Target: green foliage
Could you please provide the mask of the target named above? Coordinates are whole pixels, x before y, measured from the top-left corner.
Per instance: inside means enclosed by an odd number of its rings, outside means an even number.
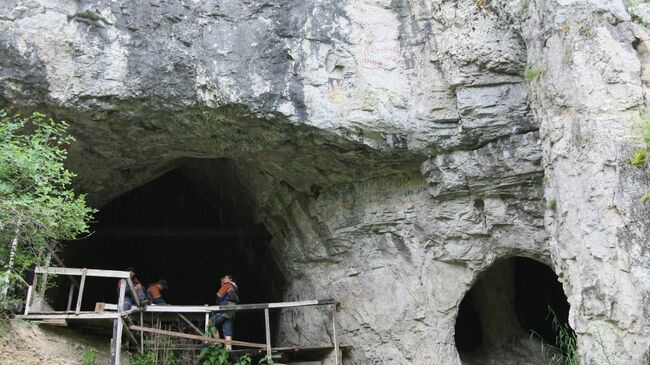
[[[646,165],[647,151],[644,149],[638,149],[630,160],[629,163],[637,167],[642,167]]]
[[[240,357],[238,361],[233,364],[234,365],[252,365],[252,360],[249,354],[244,354],[244,355]]]
[[[644,203],[648,202],[649,200],[650,202],[650,190],[648,191],[641,197],[641,201]]]
[[[555,211],[557,207],[557,200],[555,199],[551,199],[553,200],[548,201],[547,205],[549,209]]]
[[[228,352],[223,344],[218,344],[205,347],[199,352],[199,358],[202,362],[203,365],[252,365],[252,357],[248,354],[244,354],[234,363],[232,363]],[[266,356],[259,361],[258,365],[273,365],[273,361],[270,357]],[[205,332],[205,336],[212,337],[216,332],[216,328],[211,324]]]
[[[138,354],[134,356],[129,360],[129,364],[132,365],[156,365],[157,363],[156,353],[151,351],[147,351],[142,354]]]
[[[624,0],[624,4],[633,21],[637,23],[646,27],[650,27],[650,5],[644,0]]]
[[[64,167],[64,162],[67,157],[67,147],[75,140],[65,132],[68,125],[64,122],[57,122],[39,113],[35,113],[27,117],[17,115],[9,116],[4,110],[0,110],[0,258],[10,257],[12,239],[17,239],[18,245],[14,257],[13,270],[9,279],[13,279],[27,268],[35,264],[41,264],[45,255],[45,242],[74,239],[80,234],[88,231],[87,223],[94,211],[86,205],[85,196],[75,194],[70,188],[71,180],[75,175]]]
[[[268,356],[263,357],[259,362],[258,365],[273,365],[274,363],[271,357],[267,355]]]
[[[82,364],[85,365],[97,365],[97,361],[96,359],[94,350],[90,347],[85,347],[84,350],[84,355],[82,360]]]
[[[225,348],[221,343],[217,345],[211,345],[206,347],[201,350],[199,354],[199,358],[202,362],[203,365],[232,365],[230,361],[228,353]]]
[[[650,149],[650,113],[646,112],[641,114],[640,119],[640,125],[641,133],[636,137],[643,143],[643,147],[636,150],[633,156],[630,160],[631,164],[638,167],[646,167],[650,161],[648,160],[647,156]],[[650,201],[650,189],[640,198],[643,203]]]
[[[525,76],[526,80],[530,81],[536,79],[543,73],[544,69],[543,67],[531,67],[526,71]]]
[[[548,309],[549,317],[552,322],[552,326],[556,334],[556,345],[549,344],[538,334],[532,331],[532,335],[538,337],[541,342],[541,350],[544,357],[547,354],[551,354],[551,363],[565,365],[580,365],[579,357],[575,332],[567,324],[561,323],[556,314],[549,305]]]

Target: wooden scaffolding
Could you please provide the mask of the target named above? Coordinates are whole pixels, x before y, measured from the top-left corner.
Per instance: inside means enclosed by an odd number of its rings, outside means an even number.
[[[245,348],[231,351],[235,353],[244,352],[269,356],[281,356],[288,357],[303,354],[317,353],[322,355],[322,364],[333,365],[342,365],[342,346],[338,343],[337,334],[336,317],[338,302],[332,299],[272,303],[244,304],[220,306],[216,305],[142,305],[128,271],[103,270],[97,269],[53,267],[36,267],[33,282],[28,286],[24,314],[18,317],[25,320],[49,322],[57,321],[61,323],[76,322],[84,323],[100,321],[112,323],[111,356],[111,365],[121,364],[121,350],[123,333],[129,341],[139,346],[141,352],[144,351],[145,333],[149,333],[197,341],[199,345],[209,343],[218,343],[237,346]],[[272,347],[270,319],[270,311],[292,308],[310,307],[311,306],[328,306],[331,310],[331,343],[314,346]],[[264,311],[265,344],[234,340],[226,340],[205,335],[208,329],[209,319],[211,314],[226,311]],[[88,277],[112,278],[120,280],[118,304],[96,303],[94,311],[82,311],[82,304],[84,289]],[[62,275],[71,278],[66,311],[54,311],[37,293],[46,287],[48,275]],[[186,323],[194,333],[166,330],[145,325],[144,314],[176,316]],[[123,310],[127,290],[131,291],[136,302],[132,310]],[[202,330],[187,317],[193,318],[200,317],[205,326]],[[76,302],[72,303],[76,291]]]

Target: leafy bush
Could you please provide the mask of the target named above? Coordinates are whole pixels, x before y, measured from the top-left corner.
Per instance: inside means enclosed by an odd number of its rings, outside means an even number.
[[[0,281],[2,293],[6,294],[13,281],[30,266],[42,264],[45,256],[45,242],[74,239],[80,234],[88,231],[87,223],[94,211],[86,205],[85,195],[76,195],[70,188],[71,180],[75,175],[64,166],[64,162],[67,157],[67,148],[75,139],[66,133],[67,123],[46,119],[43,114],[35,113],[27,117],[9,116],[4,110],[0,110],[0,257],[5,258],[4,267],[13,269],[2,274]],[[0,303],[4,309],[11,298],[3,294]]]

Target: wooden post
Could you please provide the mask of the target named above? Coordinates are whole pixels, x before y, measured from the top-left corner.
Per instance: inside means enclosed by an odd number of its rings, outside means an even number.
[[[28,288],[26,300],[25,305],[24,315],[28,315],[29,313],[30,304],[31,300],[32,292],[32,287],[31,284]]]
[[[137,306],[140,307],[142,307],[141,306],[138,294],[132,281],[130,277],[126,279],[128,285],[133,295],[133,297]]]
[[[66,312],[70,312],[74,293],[74,289],[75,287],[74,283],[71,283],[70,286],[69,292],[67,305],[66,310]]]
[[[267,359],[271,360],[272,352],[271,342],[270,323],[270,316],[269,309],[265,307],[264,311],[265,317],[265,323],[266,341],[266,345]]]
[[[120,315],[122,313],[124,309],[125,293],[126,287],[126,283],[124,280],[120,280],[119,296],[118,298],[117,311]],[[83,282],[82,280],[82,284],[83,286]]]
[[[336,322],[337,303],[332,304],[332,322],[333,340],[335,359],[335,365],[339,365],[340,363],[339,361],[340,357],[339,352],[340,354],[339,344],[337,339]]]
[[[121,342],[123,326],[123,321],[121,317],[119,317],[113,321],[113,336],[111,342],[111,365],[120,365],[121,346]]]
[[[140,330],[140,353],[143,354],[144,354],[144,331]],[[140,313],[140,326],[143,326],[144,328],[143,315],[143,311],[141,308]]]
[[[82,274],[80,284],[75,312],[75,314],[79,314],[81,309],[82,300],[85,283],[87,270],[86,268],[82,269]]]

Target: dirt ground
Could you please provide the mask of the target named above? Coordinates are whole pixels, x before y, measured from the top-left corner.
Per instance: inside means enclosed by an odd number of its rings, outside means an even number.
[[[4,335],[0,341],[0,365],[44,364],[53,365],[63,365],[82,364],[86,346],[94,350],[97,365],[110,364],[110,339],[85,335],[66,328],[56,328],[45,325],[39,325],[17,320],[9,320]],[[125,353],[123,357],[125,364],[128,357]]]

